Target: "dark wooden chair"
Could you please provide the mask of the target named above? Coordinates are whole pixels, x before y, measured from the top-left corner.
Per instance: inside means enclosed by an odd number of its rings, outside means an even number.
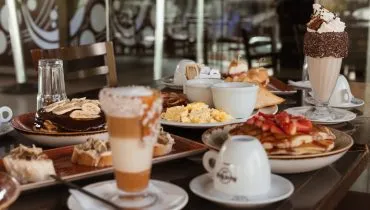
[[[270,68],[272,68],[275,73],[278,69],[278,54],[274,40],[272,32],[264,34],[252,34],[248,31],[244,29],[241,29],[241,34],[242,34],[246,57],[249,67],[253,67],[252,65],[252,61],[254,60],[258,60],[262,58],[272,59],[270,63],[266,65],[261,65],[261,67]],[[259,47],[270,47],[271,49],[270,51],[266,52],[257,52],[256,48],[258,48]]]
[[[36,71],[38,67],[38,61],[41,59],[59,59],[63,60],[63,65],[66,79],[76,79],[85,78],[98,75],[105,75],[107,80],[108,87],[114,87],[118,85],[117,78],[115,58],[113,46],[113,42],[103,42],[99,43],[95,43],[90,45],[86,45],[71,47],[64,47],[56,49],[35,49],[31,50],[32,59]]]

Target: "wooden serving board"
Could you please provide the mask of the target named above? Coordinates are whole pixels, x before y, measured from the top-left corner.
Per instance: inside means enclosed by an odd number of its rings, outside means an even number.
[[[44,151],[53,162],[57,174],[64,179],[69,181],[78,180],[105,174],[112,173],[114,168],[108,167],[101,168],[86,166],[78,165],[71,162],[71,158],[73,151],[73,146],[67,146],[54,149],[46,150]],[[153,158],[153,164],[164,162],[185,157],[190,156],[201,153],[207,150],[207,147],[203,144],[181,137],[174,135],[172,135],[175,141],[171,152],[166,155]],[[42,182],[30,183],[21,185],[21,189],[24,191],[39,188],[56,184],[55,180],[49,179],[51,180],[40,181]],[[0,171],[5,171],[5,168],[2,159],[0,161]]]

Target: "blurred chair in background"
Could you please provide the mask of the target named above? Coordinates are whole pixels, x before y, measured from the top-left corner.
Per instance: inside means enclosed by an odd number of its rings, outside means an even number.
[[[37,71],[38,65],[38,61],[41,59],[59,59],[63,60],[63,64],[66,78],[66,80],[71,79],[80,79],[98,75],[106,75],[107,83],[108,87],[113,87],[118,85],[116,69],[115,56],[112,42],[102,42],[100,43],[96,43],[89,45],[85,45],[73,47],[66,47],[55,49],[35,49],[31,50],[31,53],[34,67]]]

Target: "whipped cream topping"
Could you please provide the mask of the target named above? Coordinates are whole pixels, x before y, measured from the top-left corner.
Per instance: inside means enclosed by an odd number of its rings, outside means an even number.
[[[144,103],[140,97],[150,96],[154,93],[150,88],[139,86],[132,86],[130,87],[107,88],[102,89],[99,94],[99,100],[101,104],[102,109],[109,115],[120,117],[136,117],[143,116],[144,112],[148,105]]]
[[[323,7],[322,5],[318,4],[313,4],[313,13],[311,17],[311,19],[307,25],[307,31],[310,32],[324,33],[327,32],[344,32],[345,28],[345,23],[340,20],[340,18],[333,13]]]

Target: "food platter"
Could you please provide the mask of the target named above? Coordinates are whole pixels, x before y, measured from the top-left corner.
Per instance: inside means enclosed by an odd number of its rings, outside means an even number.
[[[269,155],[269,157],[272,173],[282,173],[286,174],[297,173],[301,173],[316,170],[331,164],[344,155],[350,148],[353,144],[353,140],[351,136],[341,131],[334,129],[330,129],[336,136],[334,149],[328,152],[316,154],[298,155]],[[220,150],[223,143],[227,140],[229,131],[234,128],[242,124],[238,123],[240,124],[235,124],[212,128],[206,131],[202,136],[202,142],[209,148],[215,150]]]
[[[113,167],[96,168],[98,167],[84,166],[71,163],[71,158],[73,151],[73,146],[66,146],[68,147],[63,147],[47,150],[44,151],[53,162],[56,172],[62,179],[70,181],[83,179],[100,175],[112,173],[113,171]],[[204,145],[179,136],[172,135],[175,141],[171,152],[166,155],[153,158],[153,164],[155,164],[198,154],[203,152],[208,148]],[[21,185],[21,189],[24,191],[48,186],[56,184],[55,180],[47,180],[34,183],[25,184]],[[2,160],[0,160],[0,171],[5,171],[5,169]]]
[[[161,122],[162,125],[185,128],[204,129],[220,126],[228,125],[230,124],[241,123],[246,121],[250,118],[249,117],[247,118],[238,119],[227,121],[228,122],[208,123],[198,123],[200,124],[192,123],[186,123],[169,121],[162,119]],[[268,107],[267,107],[259,109],[260,110],[255,110],[251,116],[252,116],[258,113],[259,112],[261,112],[265,114],[274,114],[278,112],[278,106],[276,105]]]

